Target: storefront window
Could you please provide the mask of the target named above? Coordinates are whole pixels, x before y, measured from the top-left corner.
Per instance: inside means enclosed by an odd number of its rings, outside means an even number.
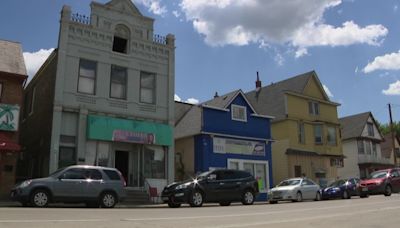
[[[268,165],[268,161],[243,160],[239,159],[238,159],[228,159],[228,168],[231,169],[239,170],[243,170],[248,172],[254,176],[258,183],[260,193],[264,193],[268,191],[269,185]]]
[[[163,147],[157,146],[144,146],[144,174],[145,178],[165,179],[165,156],[166,152]]]

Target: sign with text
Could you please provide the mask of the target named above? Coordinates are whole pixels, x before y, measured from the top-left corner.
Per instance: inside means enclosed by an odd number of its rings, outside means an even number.
[[[19,118],[20,108],[18,105],[0,104],[0,130],[11,131],[16,131],[18,130]]]
[[[213,139],[213,147],[214,153],[226,153],[237,154],[250,155],[265,156],[265,143],[261,141],[255,141],[241,140],[225,138],[215,137]]]
[[[155,144],[155,135],[151,133],[135,132],[123,130],[114,130],[113,133],[113,137],[112,141],[125,142],[131,143],[150,144]]]

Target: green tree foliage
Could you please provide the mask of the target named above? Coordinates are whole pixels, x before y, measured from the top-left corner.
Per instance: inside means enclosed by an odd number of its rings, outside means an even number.
[[[378,123],[379,127],[379,129],[383,135],[389,134],[390,132],[390,124],[388,123],[382,124]],[[400,136],[400,121],[394,121],[393,124],[393,130],[394,128],[395,135]]]

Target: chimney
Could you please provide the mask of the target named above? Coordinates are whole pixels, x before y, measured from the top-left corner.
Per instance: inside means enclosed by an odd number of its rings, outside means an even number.
[[[218,92],[215,92],[214,98],[215,98],[219,97]]]
[[[255,83],[256,83],[256,90],[259,91],[260,90],[262,85],[260,80],[259,79],[259,73],[257,70],[257,79]]]

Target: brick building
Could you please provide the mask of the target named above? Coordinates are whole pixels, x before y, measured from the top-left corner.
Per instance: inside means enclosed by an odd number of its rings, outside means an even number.
[[[18,43],[8,41],[0,40],[0,198],[7,197],[10,189],[15,183],[16,175],[16,165],[18,154],[21,149],[19,142],[19,114],[23,99],[23,84],[25,83],[27,76],[25,65],[22,54],[21,45]]]

